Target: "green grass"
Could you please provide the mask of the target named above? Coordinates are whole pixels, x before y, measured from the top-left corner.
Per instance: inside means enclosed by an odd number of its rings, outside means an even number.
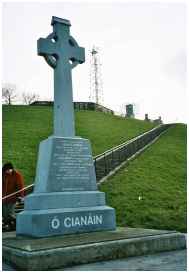
[[[154,144],[148,148],[145,152],[129,163],[129,165],[123,168],[115,175],[109,179],[105,183],[100,186],[100,190],[106,192],[107,203],[116,209],[117,221],[117,225],[124,226],[150,228],[176,230],[183,232],[186,232],[186,189],[186,125],[179,124],[173,127],[172,127]]]
[[[52,135],[52,107],[36,106],[3,106],[2,110],[3,118],[3,142],[2,147],[3,155],[2,159],[3,163],[10,161],[23,173],[25,180],[25,184],[31,184],[34,180],[38,148],[40,141],[46,138],[50,135]],[[154,124],[138,120],[128,119],[99,112],[89,111],[76,111],[76,135],[91,140],[93,155],[96,155],[137,135],[152,128]]]

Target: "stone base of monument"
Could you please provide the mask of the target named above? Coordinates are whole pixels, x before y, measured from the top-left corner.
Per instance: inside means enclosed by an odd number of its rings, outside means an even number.
[[[11,233],[3,234],[3,260],[15,268],[23,270],[41,270],[62,269],[73,265],[84,264],[92,262],[109,260],[141,255],[152,254],[157,252],[177,250],[186,248],[186,240],[184,234],[174,231],[167,231],[146,229],[134,228],[118,228],[113,231],[106,231],[60,236],[56,236],[45,238],[35,238],[18,236],[16,237],[15,232]]]
[[[115,229],[115,216],[114,209],[107,206],[98,206],[94,207],[65,208],[42,210],[36,210],[26,211],[22,212],[20,216],[17,220],[17,227],[16,229],[17,235],[27,235],[35,237],[45,237],[57,235],[63,235],[77,233],[100,231],[107,230],[111,230]]]
[[[105,193],[98,191],[96,181],[95,171],[92,157],[91,146],[89,140],[78,137],[68,138],[51,136],[40,143],[35,185],[34,192],[25,198],[24,211],[18,214],[16,221],[16,231],[17,235],[26,235],[36,237],[45,237],[59,235],[97,231],[112,230],[116,229],[115,209],[106,205],[105,197]]]

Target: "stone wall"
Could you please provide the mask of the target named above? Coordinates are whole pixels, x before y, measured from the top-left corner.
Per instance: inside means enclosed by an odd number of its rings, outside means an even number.
[[[98,111],[106,113],[114,114],[114,111],[101,105],[97,104],[93,102],[74,102],[74,109],[79,110],[87,110]],[[51,106],[53,105],[53,101],[36,101],[30,104],[32,106]]]

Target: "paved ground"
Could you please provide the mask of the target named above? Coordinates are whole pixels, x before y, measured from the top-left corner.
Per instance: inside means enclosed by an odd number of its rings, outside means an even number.
[[[157,254],[156,254],[137,257],[132,257],[124,259],[115,260],[102,262],[93,263],[71,267],[63,269],[59,269],[61,270],[72,271],[122,271],[120,270],[131,271],[133,270],[138,271],[174,271],[185,271],[187,270],[186,259],[186,250],[180,250],[178,251],[165,252]]]
[[[101,262],[92,263],[88,264],[75,266],[57,270],[58,271],[123,271],[121,270],[128,271],[133,271],[131,270],[140,271],[178,271],[187,271],[187,254],[186,250],[178,250],[176,251],[164,252],[157,254],[143,256],[127,258]],[[16,270],[7,265],[3,263],[3,271],[14,271]]]

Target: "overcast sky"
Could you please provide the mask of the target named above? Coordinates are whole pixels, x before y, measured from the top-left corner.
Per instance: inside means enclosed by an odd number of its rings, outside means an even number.
[[[75,3],[64,2],[44,3],[14,3],[8,2],[3,4],[3,23],[2,28],[3,48],[3,73],[2,77],[3,83],[11,83],[16,84],[18,93],[27,92],[35,92],[39,94],[41,99],[53,99],[53,70],[47,64],[43,58],[37,55],[37,38],[45,37],[52,32],[51,21],[52,15],[71,20],[71,34],[77,41],[80,46],[85,47],[86,53],[86,62],[76,67],[73,71],[73,93],[75,101],[88,101],[90,93],[90,77],[89,52],[93,45],[99,47],[103,85],[104,105],[118,112],[125,103],[134,103],[136,107],[137,117],[143,119],[146,112],[153,119],[161,116],[164,122],[186,122],[186,7],[183,3],[143,2],[121,2],[105,3],[85,3],[81,2]]]

